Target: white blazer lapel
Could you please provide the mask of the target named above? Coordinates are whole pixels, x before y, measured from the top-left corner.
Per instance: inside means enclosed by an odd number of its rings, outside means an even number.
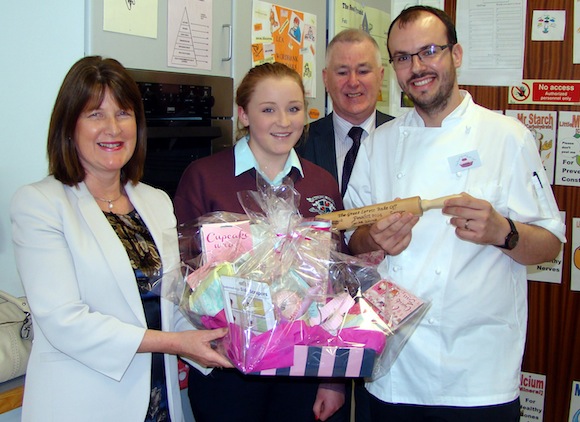
[[[160,192],[154,190],[150,187],[142,184],[135,186],[128,184],[125,189],[132,203],[147,226],[154,240],[160,256],[162,260],[163,272],[165,275],[173,270],[179,270],[180,260],[176,226],[177,222],[173,210],[171,200]],[[173,313],[173,303],[176,299],[174,290],[176,287],[172,282],[164,283],[162,291],[162,297],[169,300],[162,300],[161,304],[165,317],[162,321],[162,328],[165,330],[172,330],[172,318],[168,317]]]
[[[136,280],[125,249],[118,237],[84,183],[80,183],[78,189],[75,190],[78,197],[78,205],[80,213],[87,222],[93,236],[98,244],[105,259],[106,264],[110,267],[112,273],[128,305],[142,324],[146,327],[146,322],[142,304],[138,290],[135,286]]]

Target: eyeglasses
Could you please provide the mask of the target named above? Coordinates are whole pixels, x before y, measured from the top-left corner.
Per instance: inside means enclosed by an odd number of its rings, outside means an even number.
[[[394,69],[405,69],[411,66],[413,61],[413,56],[417,56],[421,62],[428,62],[438,58],[443,50],[450,48],[456,44],[450,43],[445,45],[432,45],[428,46],[416,53],[410,54],[401,54],[393,56],[389,61],[392,65]]]

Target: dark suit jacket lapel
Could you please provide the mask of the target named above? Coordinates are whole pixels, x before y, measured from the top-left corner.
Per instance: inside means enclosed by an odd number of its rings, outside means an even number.
[[[383,113],[377,110],[376,113],[376,120],[375,127],[377,127],[388,121],[392,120],[394,117]]]
[[[323,124],[319,125],[317,133],[313,133],[313,140],[316,151],[316,155],[319,161],[319,165],[327,169],[336,180],[338,176],[336,161],[336,154],[335,139],[332,116],[333,114],[331,113],[324,118]]]

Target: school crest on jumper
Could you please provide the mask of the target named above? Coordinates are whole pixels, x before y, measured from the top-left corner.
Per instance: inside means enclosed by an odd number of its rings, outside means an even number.
[[[312,205],[309,211],[320,214],[324,214],[330,212],[336,211],[336,205],[333,199],[328,196],[324,195],[317,195],[312,197],[306,198],[307,201]]]

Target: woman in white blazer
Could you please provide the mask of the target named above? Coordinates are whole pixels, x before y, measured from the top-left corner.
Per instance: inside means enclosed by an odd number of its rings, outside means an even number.
[[[171,302],[150,293],[147,285],[179,265],[176,223],[170,198],[162,191],[140,183],[145,157],[145,119],[139,89],[120,63],[112,59],[86,57],[76,62],[64,79],[53,110],[48,137],[49,177],[19,189],[12,200],[11,213],[16,262],[32,312],[35,334],[26,377],[22,421],[183,421],[177,374],[176,354],[205,366],[232,366],[210,347],[211,341],[224,335],[225,330],[195,331]]]

